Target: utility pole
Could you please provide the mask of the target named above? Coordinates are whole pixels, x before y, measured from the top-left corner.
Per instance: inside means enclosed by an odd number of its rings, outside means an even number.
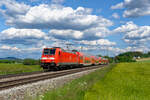
[[[83,46],[81,46],[81,51],[80,49],[81,53],[83,49]]]
[[[108,52],[109,48],[107,45],[107,56],[109,56],[109,50]]]
[[[68,48],[74,44],[68,43],[66,43],[67,48],[68,52],[70,49]]]

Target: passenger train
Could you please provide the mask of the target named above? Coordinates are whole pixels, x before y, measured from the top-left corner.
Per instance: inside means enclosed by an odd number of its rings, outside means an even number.
[[[91,65],[108,64],[108,59],[100,57],[92,56],[90,56],[76,50],[68,51],[67,51],[62,48],[58,47],[54,47],[52,48],[44,48],[42,53],[41,60],[41,67],[45,70],[59,69],[63,68],[74,67],[82,67]]]

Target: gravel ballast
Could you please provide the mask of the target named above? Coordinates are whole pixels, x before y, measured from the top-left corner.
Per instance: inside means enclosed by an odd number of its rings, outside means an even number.
[[[42,93],[52,89],[57,88],[64,85],[66,83],[72,80],[80,77],[84,75],[86,75],[98,69],[92,69],[92,70],[83,71],[78,73],[71,74],[59,77],[45,80],[36,82],[37,83],[32,83],[20,86],[5,90],[1,91],[0,92],[0,100],[29,100],[35,97],[38,95],[42,94]],[[101,68],[97,68],[99,69]],[[29,98],[30,96],[30,99]]]

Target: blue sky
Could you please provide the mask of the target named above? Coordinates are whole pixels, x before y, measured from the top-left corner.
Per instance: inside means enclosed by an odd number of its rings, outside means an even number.
[[[89,53],[95,55],[99,54],[113,56],[117,55],[117,54],[129,51],[139,51],[146,52],[150,51],[150,45],[149,47],[150,37],[150,28],[149,24],[150,12],[150,1],[148,0],[101,0],[1,0],[0,4],[0,56],[3,57],[12,56],[22,58],[40,58],[41,53],[43,48],[48,47],[59,46],[66,49],[67,45],[70,44],[69,49],[74,49],[81,50],[82,47],[82,52]]]

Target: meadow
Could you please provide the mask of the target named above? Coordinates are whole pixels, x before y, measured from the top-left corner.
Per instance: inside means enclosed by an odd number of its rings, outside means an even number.
[[[112,64],[106,67],[89,74],[82,77],[74,80],[66,84],[62,87],[54,89],[50,91],[45,92],[43,95],[40,95],[34,99],[32,100],[83,100],[84,98],[85,92],[92,87],[94,83],[99,82],[97,81],[101,79],[116,65]]]
[[[30,65],[16,64],[12,64],[0,63],[0,75],[13,74],[23,73],[28,72],[40,71],[43,69],[39,66],[41,65]]]
[[[117,64],[117,66],[112,69],[103,79],[93,85],[91,89],[85,93],[84,100],[150,100],[150,62],[139,62],[135,63],[123,63]]]
[[[121,63],[113,65],[109,65],[109,66],[85,76],[82,77],[71,82],[60,88],[55,89],[47,92],[42,95],[38,96],[35,100],[150,100],[150,62],[136,62],[132,63]]]
[[[135,60],[138,62],[150,62],[150,58],[142,58],[140,59]]]

